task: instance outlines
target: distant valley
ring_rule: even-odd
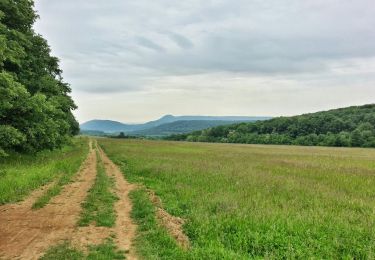
[[[141,124],[128,124],[116,121],[108,120],[91,120],[80,125],[81,133],[92,135],[100,135],[113,134],[121,132],[130,135],[155,136],[163,136],[173,134],[187,133],[190,132],[204,129],[221,125],[227,125],[240,122],[252,122],[270,119],[270,117],[257,117],[235,116],[180,116],[166,115],[157,120],[148,122]]]

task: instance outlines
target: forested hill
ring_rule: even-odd
[[[50,55],[51,50],[46,41],[32,29],[37,16],[33,9],[33,0],[0,0],[0,157],[11,151],[33,152],[45,149],[51,149],[59,147],[67,141],[71,135],[78,133],[79,127],[71,111],[77,107],[69,95],[71,91],[70,87],[62,80],[62,72],[59,67],[58,59]]]
[[[109,120],[91,120],[80,125],[81,130],[86,131],[102,131],[108,133],[121,132],[130,133],[137,131],[141,131],[157,127],[162,125],[171,123],[179,121],[191,122],[193,124],[197,124],[192,121],[226,121],[234,123],[237,122],[241,122],[263,120],[270,119],[270,117],[259,117],[237,116],[180,116],[166,115],[156,120],[144,123],[138,124],[125,124],[120,122]],[[213,123],[205,128],[215,126]],[[199,129],[193,129],[193,126],[191,131]]]
[[[326,146],[361,147],[375,147],[375,103],[370,105],[358,106],[343,108],[291,117],[280,117],[269,120],[250,123],[244,123],[234,124],[227,126],[220,126],[194,132],[187,134],[173,135],[166,138],[170,140],[198,141],[203,142],[219,142],[238,143],[261,144],[313,145]]]
[[[173,134],[186,133],[198,130],[204,129],[221,125],[226,125],[233,124],[233,121],[211,120],[183,120],[181,121],[177,121],[160,125],[155,127],[138,131],[134,131],[129,133],[130,135],[139,136],[167,136]]]

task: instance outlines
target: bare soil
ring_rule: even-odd
[[[92,148],[88,156],[76,177],[76,181],[65,186],[60,194],[52,199],[50,203],[43,208],[36,210],[32,210],[31,207],[34,202],[48,187],[45,187],[33,193],[23,202],[0,207],[0,259],[38,259],[49,247],[66,239],[71,239],[76,229],[76,224],[81,211],[81,203],[85,198],[89,189],[93,184],[96,174],[96,153]]]
[[[126,259],[131,260],[137,259],[136,253],[134,248],[132,244],[134,239],[136,235],[136,231],[137,227],[133,221],[131,217],[132,203],[128,195],[132,190],[136,189],[136,185],[128,183],[119,169],[108,157],[99,147],[100,154],[104,164],[107,173],[115,178],[115,192],[119,199],[115,205],[116,214],[117,216],[115,225],[114,230],[116,237],[115,241],[119,249],[127,252]]]
[[[14,204],[5,205],[0,207],[0,259],[38,259],[45,253],[47,249],[66,240],[71,241],[74,246],[86,251],[88,245],[96,245],[102,243],[103,240],[114,234],[116,243],[119,249],[126,252],[126,258],[132,260],[137,259],[134,247],[132,245],[136,232],[137,227],[131,218],[132,203],[128,196],[130,192],[136,188],[135,185],[128,183],[119,169],[95,143],[89,142],[90,151],[88,156],[76,176],[75,181],[64,186],[62,192],[58,195],[51,199],[50,203],[41,209],[33,210],[32,205],[53,183],[45,186],[31,193],[31,195],[22,202]],[[107,173],[115,178],[115,187],[114,191],[119,199],[115,204],[116,216],[116,222],[113,228],[91,226],[85,227],[77,227],[77,223],[82,210],[81,204],[85,199],[89,190],[94,183],[96,175],[96,166],[97,158],[96,149],[98,149]]]

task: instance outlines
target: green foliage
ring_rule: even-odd
[[[88,130],[80,130],[79,134],[81,135],[88,136],[106,136],[109,134],[106,134],[106,133],[102,131]]]
[[[4,149],[6,150],[11,148],[14,146],[18,145],[23,142],[24,142],[25,138],[25,136],[12,126],[0,125],[0,142],[2,145],[2,147],[0,147],[0,157],[6,155]]]
[[[22,32],[26,32],[30,30],[37,17],[37,16],[33,10],[33,1],[27,0],[0,0],[0,9],[3,13],[2,23],[8,27]]]
[[[294,145],[317,146],[356,147],[375,147],[375,105],[363,105],[365,106],[343,108],[339,109],[291,117],[283,117],[249,123],[243,123],[226,126],[220,126],[207,129],[186,134],[169,136],[165,139],[172,140],[180,140],[198,142],[248,143],[249,144],[279,144]]]
[[[50,55],[50,49],[46,41],[32,30],[32,26],[37,16],[33,9],[33,1],[27,0],[0,0],[0,156],[12,151],[33,152],[45,149],[52,149],[61,147],[71,135],[78,133],[79,127],[72,113],[76,107],[69,94],[71,90],[67,84],[63,82],[58,63],[58,59]]]
[[[87,226],[93,222],[98,226],[111,227],[115,224],[116,218],[114,207],[114,204],[118,198],[114,195],[112,191],[114,184],[114,180],[107,175],[105,171],[103,163],[100,157],[99,153],[97,153],[97,176],[95,182],[93,186],[90,190],[85,202],[83,204],[83,212],[81,213],[81,217],[79,221],[79,226]]]
[[[375,216],[373,210],[375,206],[374,195],[375,175],[375,149],[350,149],[342,148],[248,145],[215,144],[135,140],[101,139],[97,140],[112,160],[119,165],[129,181],[134,182],[153,190],[161,198],[164,208],[172,215],[184,218],[186,222],[184,229],[191,242],[191,249],[183,252],[176,247],[171,239],[155,221],[154,208],[144,191],[140,190],[132,193],[133,209],[132,215],[139,225],[139,235],[136,245],[144,259],[373,259],[375,254]]]
[[[173,134],[188,133],[194,131],[217,126],[225,125],[229,125],[234,123],[233,121],[215,120],[181,120],[176,122],[167,123],[147,129],[129,132],[129,134],[133,135],[142,136],[156,136],[154,137],[167,136]]]

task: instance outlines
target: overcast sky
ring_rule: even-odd
[[[352,105],[375,103],[375,4],[373,0],[205,0],[186,0],[182,1],[164,0],[64,0],[36,0],[36,8],[40,17],[34,29],[47,39],[55,55],[60,58],[65,80],[72,85],[74,99],[79,107],[75,114],[81,123],[91,119],[111,119],[126,122],[139,122],[155,119],[165,114],[184,115],[230,115],[267,116],[290,115]]]

